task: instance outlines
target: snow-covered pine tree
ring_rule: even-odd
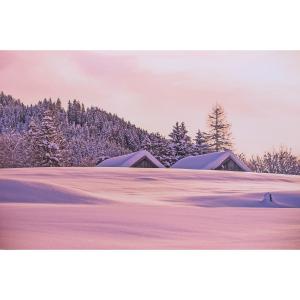
[[[34,120],[35,119],[31,119],[30,124],[29,122],[28,130],[25,134],[24,141],[25,139],[24,160],[24,165],[28,167],[31,167],[38,166],[38,162],[40,161],[40,153],[38,147],[39,138],[41,134],[40,129],[36,124]]]
[[[167,167],[170,167],[174,162],[175,164],[175,159],[174,150],[170,141],[165,138],[163,138],[158,140],[158,149],[160,149],[157,157],[160,162]]]
[[[22,136],[18,133],[12,132],[8,132],[6,133],[0,134],[0,168],[8,168],[21,167],[25,164],[23,162],[24,152],[23,154],[24,149],[23,140]]]
[[[156,146],[156,138],[154,133],[152,133],[150,134],[144,138],[141,144],[141,149],[146,150],[156,157],[159,152],[159,150]]]
[[[65,141],[63,135],[57,129],[53,115],[53,112],[49,110],[46,110],[43,115],[40,129],[37,133],[36,140],[36,151],[37,151],[35,164],[39,166],[50,167],[64,166],[66,162],[63,160],[66,158],[65,151],[64,146],[65,148]]]
[[[172,150],[173,148],[174,157],[173,161],[175,162],[182,158],[183,158],[192,154],[193,152],[193,146],[190,138],[187,133],[189,133],[188,132],[185,126],[185,124],[183,121],[180,125],[177,121],[176,123],[173,127],[173,129],[169,136],[172,139],[170,139]]]
[[[125,128],[122,130],[123,140],[124,140],[122,144],[127,148],[133,151],[137,151],[140,147],[139,139],[135,131],[131,130],[129,126],[127,127],[129,128]]]
[[[217,103],[213,108],[211,113],[208,116],[208,125],[209,129],[208,133],[209,145],[212,151],[221,151],[228,150],[232,148],[231,127],[230,123],[227,122],[226,117],[224,110],[222,106]]]
[[[68,103],[67,112],[67,116],[69,124],[73,124],[75,122],[75,118],[72,105],[71,101],[69,99]]]
[[[69,124],[71,124],[75,123],[76,126],[78,124],[83,125],[85,118],[85,109],[83,104],[76,100],[73,100],[73,102],[69,101],[68,104],[67,115]]]
[[[198,130],[196,134],[196,136],[194,140],[195,142],[194,146],[194,150],[193,154],[196,155],[200,155],[205,154],[210,152],[209,144],[208,141],[208,137],[206,132],[201,132],[203,131]]]
[[[168,140],[158,133],[151,133],[150,135],[146,136],[143,142],[142,143],[141,148],[148,151],[154,156],[164,165],[167,167],[170,167],[174,161],[174,153],[173,148]]]

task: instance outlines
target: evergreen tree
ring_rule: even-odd
[[[6,132],[8,133],[1,134],[0,137],[0,168],[12,168],[25,166],[24,165],[23,159],[24,155],[24,149],[23,140],[22,136],[18,133],[12,132]]]
[[[65,159],[64,151],[64,147],[65,143],[64,138],[61,133],[57,131],[57,127],[53,118],[53,114],[50,110],[46,110],[44,113],[40,129],[37,133],[35,139],[36,145],[33,146],[36,147],[36,165],[40,166],[49,167],[56,167],[64,165],[64,157]]]
[[[38,146],[39,138],[41,134],[40,129],[36,124],[34,120],[32,119],[29,124],[28,130],[25,135],[25,154],[24,152],[25,160],[25,166],[38,166],[38,162],[39,160],[40,154],[38,150]]]
[[[174,127],[173,125],[173,129],[169,136],[170,136],[171,140],[170,139],[172,149],[174,154],[174,158],[173,161],[175,162],[182,158],[183,158],[192,154],[193,150],[193,146],[190,138],[187,133],[189,133],[188,132],[183,121],[180,125],[177,121]]]
[[[141,148],[148,151],[161,162],[164,166],[169,167],[174,163],[174,153],[173,148],[168,140],[158,133],[151,133],[150,135],[146,137],[142,143]]]
[[[223,107],[217,104],[213,107],[213,108],[211,113],[209,114],[208,119],[208,125],[209,129],[208,133],[209,145],[212,151],[221,151],[228,150],[232,148],[232,144],[231,133],[230,131],[231,125],[227,122],[225,114]]]
[[[69,124],[73,124],[74,120],[75,122],[75,118],[74,116],[72,104],[70,100],[68,102],[67,112],[67,116]]]
[[[80,123],[82,127],[86,122],[86,116],[85,107],[83,103],[81,104],[80,119]]]
[[[196,134],[196,136],[194,140],[195,141],[194,150],[194,155],[200,155],[205,154],[209,152],[210,152],[209,146],[207,133],[203,132],[202,133],[199,129]]]

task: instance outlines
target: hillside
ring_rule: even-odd
[[[147,131],[140,128],[118,116],[110,113],[98,107],[85,107],[82,103],[76,100],[69,101],[67,109],[63,107],[60,99],[53,101],[50,99],[45,99],[33,105],[26,105],[21,101],[14,98],[1,92],[0,95],[0,145],[0,167],[15,167],[34,166],[30,159],[24,159],[24,149],[29,148],[26,144],[30,129],[30,124],[32,121],[38,130],[41,125],[45,112],[49,112],[54,121],[54,126],[59,136],[60,133],[65,142],[57,143],[59,147],[68,152],[66,156],[71,158],[62,162],[64,166],[93,166],[103,157],[110,157],[138,150],[141,148],[141,143],[150,135]]]

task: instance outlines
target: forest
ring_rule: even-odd
[[[152,133],[138,127],[114,114],[107,112],[98,107],[86,107],[78,100],[69,101],[66,110],[59,99],[55,101],[46,98],[34,105],[26,105],[19,100],[1,92],[0,97],[0,168],[36,167],[83,166],[93,166],[107,158],[116,156],[144,149],[149,151],[167,167],[184,157],[191,155],[199,155],[217,151],[234,150],[234,145],[231,132],[231,125],[227,120],[224,108],[216,103],[207,118],[207,130],[198,130],[195,137],[191,139],[184,122],[176,122],[167,138],[158,132]],[[253,171],[267,173],[300,174],[300,160],[288,147],[280,147],[279,149],[267,152],[260,156],[253,156],[248,158],[242,153],[236,153]]]

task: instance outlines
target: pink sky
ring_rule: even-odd
[[[206,130],[206,118],[212,106],[217,102],[224,106],[229,120],[232,124],[232,130],[237,150],[247,154],[260,153],[282,144],[292,147],[295,153],[300,154],[300,141],[299,137],[300,119],[300,51],[114,51],[95,51],[0,51],[0,90],[17,98],[28,104],[34,103],[44,98],[61,99],[65,105],[69,99],[78,99],[87,106],[94,105],[123,117],[139,126],[151,131],[158,131],[167,135],[176,121],[185,121],[192,137],[198,128]]]

